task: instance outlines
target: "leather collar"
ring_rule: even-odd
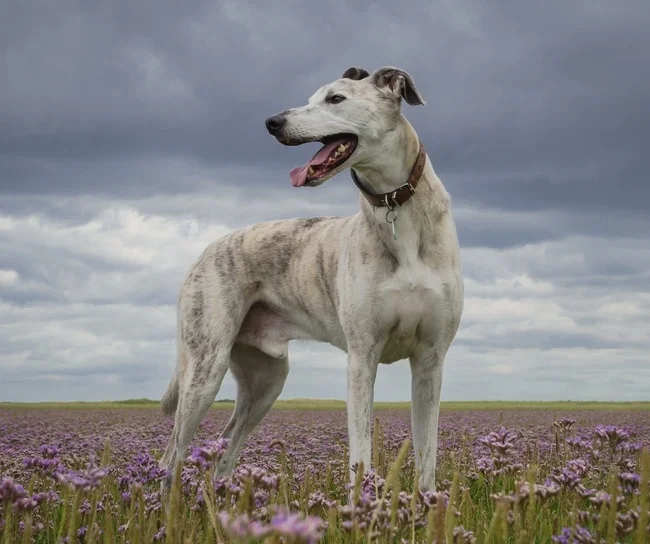
[[[403,205],[414,193],[423,172],[426,159],[426,151],[422,142],[419,140],[419,152],[406,183],[394,190],[386,193],[376,193],[367,189],[363,186],[354,170],[350,169],[352,179],[357,187],[369,203],[376,207],[387,207],[390,209]]]

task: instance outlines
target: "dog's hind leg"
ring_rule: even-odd
[[[289,370],[288,357],[274,358],[254,347],[239,344],[235,344],[231,353],[230,368],[237,384],[237,397],[234,412],[221,437],[230,440],[228,448],[218,465],[216,472],[216,477],[225,477],[231,474],[240,451],[247,437],[268,412],[282,391]]]
[[[246,280],[242,264],[234,258],[233,240],[229,237],[209,245],[189,272],[181,288],[177,306],[177,332],[178,362],[174,377],[163,400],[163,407],[169,414],[176,404],[174,428],[169,446],[163,457],[165,469],[173,469],[176,464],[183,461],[187,453],[187,449],[206,413],[216,397],[230,363],[231,351],[252,301],[254,286]]]
[[[203,418],[214,401],[228,368],[229,354],[224,350],[208,361],[203,361],[203,371],[199,371],[197,367],[202,365],[190,365],[192,368],[181,385],[180,401],[177,409],[175,426],[177,426],[175,456],[177,460],[185,458],[187,449]]]
[[[167,448],[160,462],[162,468],[172,472],[177,461],[183,461],[189,445],[206,413],[216,397],[228,368],[230,356],[230,344],[226,343],[214,349],[209,349],[207,337],[199,349],[190,350],[187,346],[181,346],[181,358],[177,375],[178,389],[178,402],[175,413],[175,422]],[[169,487],[171,480],[171,474],[162,487]]]
[[[178,406],[180,390],[179,379],[179,369],[177,368],[165,393],[161,402],[164,414],[170,416],[175,415]],[[168,443],[163,455],[159,463],[160,467],[166,469],[173,469],[175,461],[175,451],[178,426],[174,423]],[[178,368],[185,368],[187,365],[183,351],[183,347],[179,336],[178,341]],[[170,478],[168,478],[167,484],[170,484]]]
[[[174,424],[168,443],[161,459],[159,463],[159,466],[164,469],[173,469],[175,462],[175,458],[176,438],[178,426]],[[170,477],[167,483],[171,482]]]

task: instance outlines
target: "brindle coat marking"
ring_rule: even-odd
[[[422,489],[434,489],[439,405],[444,359],[458,329],[464,301],[457,235],[450,209],[450,198],[428,159],[414,196],[398,209],[398,238],[394,239],[383,209],[376,209],[360,196],[360,211],[353,216],[282,220],[257,224],[234,232],[210,244],[187,274],[178,299],[178,366],[161,404],[167,414],[175,413],[174,429],[160,465],[168,469],[184,457],[195,431],[215,397],[229,368],[238,386],[236,408],[222,435],[232,442],[217,468],[218,476],[230,474],[246,437],[270,409],[282,390],[288,371],[288,343],[294,339],[313,339],[334,345],[348,353],[348,422],[351,467],[358,462],[370,467],[373,390],[378,364],[409,358],[412,378],[412,427],[417,466]],[[356,135],[359,143],[349,159],[311,186],[315,186],[350,166],[364,185],[378,193],[389,192],[405,182],[418,153],[419,141],[414,129],[400,113],[402,100],[412,105],[425,103],[411,78],[405,71],[387,66],[372,74],[357,68],[349,68],[342,77],[316,91],[305,106],[283,112],[271,132],[281,143],[294,145],[341,133]],[[326,98],[334,93],[345,97],[335,104]]]

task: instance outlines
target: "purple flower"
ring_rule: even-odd
[[[247,514],[237,515],[232,515],[227,512],[220,512],[217,515],[224,530],[231,538],[239,540],[251,539],[264,537],[270,533],[271,528],[256,520],[251,520]]]
[[[29,469],[48,474],[53,474],[65,470],[58,457],[52,458],[31,456],[24,459],[23,464],[24,468]]]
[[[582,458],[576,458],[568,461],[565,467],[561,469],[555,469],[549,476],[547,483],[554,482],[560,486],[569,489],[574,489],[578,486],[589,471],[591,467],[588,461]]]
[[[624,442],[618,446],[618,450],[624,455],[632,456],[640,452],[643,448],[643,444],[639,442]]]
[[[630,437],[629,432],[622,428],[612,425],[598,425],[594,432],[594,436],[602,442],[607,443],[612,451],[613,451],[623,443],[628,441]]]
[[[516,440],[517,436],[514,432],[510,431],[503,426],[498,428],[498,429],[479,439],[479,443],[480,443],[486,446],[495,454],[505,455],[515,449],[514,441]]]
[[[559,420],[553,422],[553,427],[559,431],[564,432],[568,432],[573,426],[576,422],[576,420],[568,417],[564,417]]]
[[[131,485],[135,483],[143,485],[153,482],[158,482],[164,479],[167,475],[167,471],[159,466],[158,461],[148,453],[141,452],[125,467],[124,474],[118,480],[119,486],[123,489],[128,489]]]
[[[588,499],[591,503],[599,507],[603,504],[610,505],[611,503],[611,495],[605,491],[597,491]],[[616,504],[617,508],[625,502],[625,498],[620,495],[616,495]]]
[[[453,531],[453,544],[476,544],[477,540],[472,531],[467,531],[462,525],[454,528]]]
[[[307,506],[309,510],[311,510],[320,507],[327,509],[334,507],[336,504],[336,500],[328,500],[323,492],[319,491],[311,493],[308,499]]]
[[[577,525],[573,530],[569,528],[565,527],[560,535],[554,536],[552,538],[553,542],[559,544],[600,544],[600,542],[604,543],[604,540],[596,539],[596,537],[590,533],[588,529]]]
[[[62,484],[74,491],[90,492],[100,486],[103,479],[108,473],[108,469],[93,467],[88,467],[85,471],[79,473],[72,471],[65,473],[58,473],[55,475],[57,480]]]
[[[223,455],[227,449],[229,441],[226,439],[221,438],[216,441],[210,441],[205,446],[194,448],[187,460],[190,463],[205,469],[213,467]]]
[[[311,544],[318,542],[321,538],[324,528],[323,521],[318,518],[309,516],[303,518],[300,514],[279,510],[273,517],[270,524],[271,527],[277,535],[285,537],[289,542]]]
[[[160,529],[155,533],[154,537],[154,541],[158,542],[164,540],[166,536],[166,530],[164,525],[160,527]]]
[[[29,497],[25,497],[18,499],[14,502],[14,507],[19,511],[33,511],[38,506],[39,502],[36,496]]]
[[[558,494],[561,489],[561,487],[554,482],[549,482],[543,485],[538,484],[534,484],[534,493],[537,499],[543,502]],[[517,484],[517,491],[515,496],[518,503],[522,503],[529,499],[530,493],[530,485],[528,481],[524,481]]]
[[[10,477],[4,477],[0,482],[0,502],[12,503],[26,497],[27,493],[22,485],[17,483]]]
[[[621,487],[624,493],[630,494],[635,492],[639,489],[640,483],[640,478],[639,474],[634,473],[630,472],[623,472],[618,475],[619,483],[620,481]]]
[[[442,512],[435,507],[443,504],[453,528],[452,544],[476,543],[476,537],[462,526],[482,520],[466,516],[469,511],[483,516],[485,496],[508,507],[506,522],[511,523],[513,513],[524,511],[532,495],[537,499],[540,517],[557,525],[555,542],[594,543],[596,537],[589,533],[599,526],[601,511],[615,519],[617,540],[627,541],[639,525],[640,451],[650,445],[650,422],[643,412],[619,411],[581,411],[579,422],[547,410],[444,411],[440,416],[437,492],[412,491],[416,454],[411,449],[399,474],[400,493],[388,488],[383,475],[404,439],[412,436],[408,410],[381,410],[376,413],[380,426],[374,436],[380,463],[361,476],[359,496],[350,502],[348,481],[346,416],[344,410],[317,411],[273,410],[248,438],[232,478],[209,479],[206,470],[217,464],[226,444],[208,441],[222,431],[230,416],[225,410],[211,410],[200,426],[188,460],[182,467],[180,523],[188,523],[198,539],[208,515],[203,489],[208,486],[226,542],[310,542],[322,538],[331,510],[336,514],[335,539],[350,540],[357,530],[374,541],[408,542],[415,527],[415,541],[425,540],[427,518]],[[100,535],[105,514],[94,516],[91,507],[110,515],[116,527],[115,538],[123,541],[144,515],[149,540],[165,542],[165,504],[158,483],[169,473],[158,465],[171,431],[171,422],[156,410],[129,409],[83,410],[0,410],[0,535],[11,512],[11,539],[20,540],[19,523],[31,519],[36,540],[55,542],[58,530],[56,511],[73,500],[64,485],[81,490],[78,524],[88,531],[70,540],[82,542],[92,533]],[[610,482],[614,475],[618,486],[616,512],[611,512]],[[522,473],[531,465],[538,467],[536,484],[529,483]],[[108,440],[109,467],[100,464]],[[85,467],[109,470],[103,478]],[[142,500],[135,501],[135,518],[131,518],[131,502],[136,495]],[[455,490],[455,501],[450,501],[452,486]],[[90,529],[93,516],[98,525]],[[558,508],[560,503],[576,507]]]
[[[477,470],[487,478],[495,477],[506,474],[515,474],[523,470],[523,465],[518,459],[518,453],[515,444],[515,440],[519,437],[514,432],[507,429],[502,425],[495,431],[493,431],[477,440],[478,444],[478,450],[483,455],[476,461]]]

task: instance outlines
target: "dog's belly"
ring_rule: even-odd
[[[255,347],[274,358],[282,358],[287,356],[289,340],[298,339],[311,339],[311,335],[298,325],[272,309],[264,303],[256,303],[250,309],[241,327],[236,342]]]
[[[323,328],[322,324],[298,312],[293,319],[278,309],[270,307],[267,303],[259,302],[254,304],[248,311],[235,342],[255,347],[274,358],[282,358],[287,356],[289,342],[296,339],[326,341],[344,350],[345,344],[343,334],[332,334]]]
[[[379,310],[381,322],[388,330],[387,339],[380,359],[381,363],[390,363],[410,357],[420,346],[426,348],[434,345],[453,324],[453,301],[449,294],[450,290],[445,288],[445,281],[435,272],[422,266],[415,270],[400,270],[381,286],[382,294]]]

